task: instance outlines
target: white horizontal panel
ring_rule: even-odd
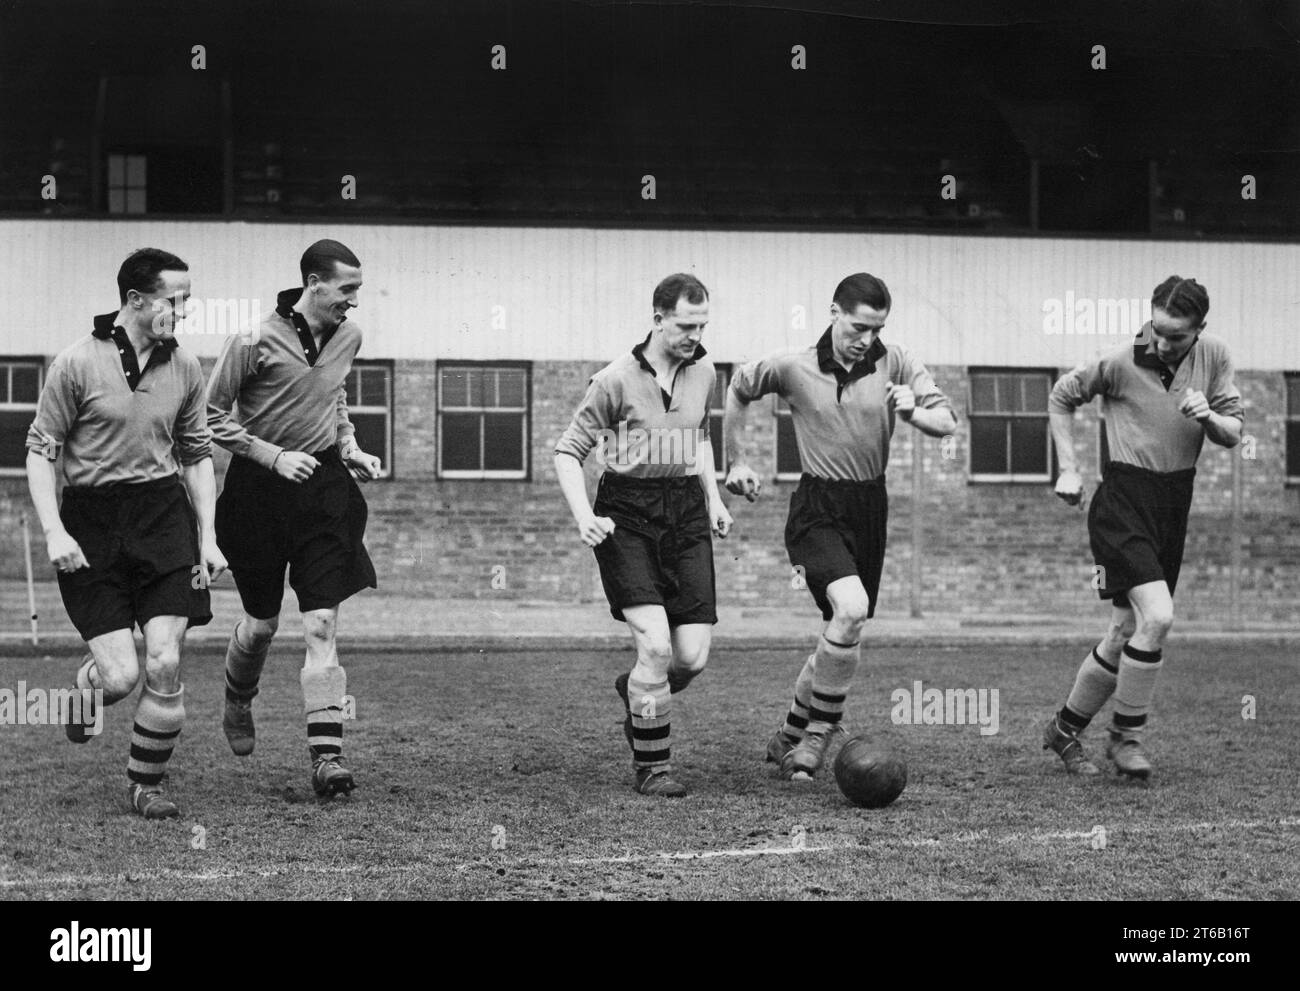
[[[1228,341],[1240,368],[1300,370],[1300,244],[782,232],[258,223],[243,222],[0,220],[0,259],[22,290],[12,295],[0,324],[0,354],[53,353],[90,327],[90,316],[116,306],[116,269],[129,250],[149,244],[174,252],[190,264],[194,294],[206,307],[182,342],[202,354],[214,354],[239,315],[273,306],[276,291],[299,283],[298,260],[305,246],[320,237],[336,237],[360,256],[365,280],[355,317],[367,332],[363,358],[607,360],[640,339],[650,327],[651,292],[658,279],[675,271],[694,271],[713,293],[705,345],[719,361],[744,361],[774,348],[814,341],[824,327],[834,286],[846,274],[866,270],[886,280],[895,302],[884,338],[905,343],[930,365],[1068,366],[1127,338],[1157,283],[1173,273],[1198,278],[1211,293],[1210,328]]]

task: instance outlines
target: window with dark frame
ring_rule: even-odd
[[[1047,403],[1056,373],[1051,369],[979,368],[970,370],[968,412],[970,424],[969,479],[976,482],[1052,482],[1054,468]]]
[[[19,475],[24,472],[27,454],[26,439],[28,431],[35,417],[44,375],[44,360],[37,358],[0,358],[0,475]]]
[[[715,473],[719,479],[724,478],[727,470],[725,459],[723,428],[726,398],[733,366],[729,363],[715,364],[715,382],[710,401],[709,419],[710,439],[712,447]]]
[[[142,154],[130,154],[114,153],[108,155],[107,181],[108,209],[109,214],[145,214],[147,210],[147,157]]]
[[[774,408],[776,429],[775,434],[775,449],[776,479],[781,480],[798,480],[802,472],[802,468],[792,413],[784,398],[778,395],[774,397],[775,401]]]
[[[1286,372],[1285,376],[1286,390],[1286,482],[1291,485],[1300,485],[1300,372]]]
[[[393,363],[389,361],[356,360],[345,382],[349,418],[355,428],[355,441],[362,451],[379,457],[381,461],[380,478],[391,479],[394,474],[392,425],[393,417]]]
[[[438,369],[438,472],[440,478],[528,480],[529,474],[531,364],[526,362],[473,363],[469,362],[439,362]]]

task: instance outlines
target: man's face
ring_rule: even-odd
[[[164,270],[160,271],[154,291],[139,295],[141,315],[148,321],[147,338],[152,341],[166,340],[173,336],[178,322],[185,319],[186,309],[191,293],[191,284],[188,272]],[[132,302],[134,291],[128,294],[128,302]]]
[[[691,303],[684,297],[680,297],[673,312],[656,312],[654,316],[655,328],[662,332],[662,346],[666,353],[682,358],[693,357],[708,322],[708,298],[699,304]]]
[[[308,289],[316,312],[336,326],[343,322],[349,310],[357,306],[357,295],[362,283],[361,268],[336,262],[333,275],[328,279],[320,279],[314,275],[309,277]]]
[[[868,350],[878,337],[886,322],[889,311],[874,309],[865,303],[858,306],[850,313],[833,303],[831,309],[832,319],[832,345],[837,358],[855,363],[865,357]]]
[[[1197,325],[1194,317],[1174,317],[1161,308],[1154,308],[1151,322],[1153,339],[1158,357],[1167,364],[1177,364],[1193,345],[1204,327],[1204,323]]]

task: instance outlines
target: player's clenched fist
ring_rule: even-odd
[[[595,547],[606,539],[608,535],[614,531],[616,523],[610,518],[593,515],[579,524],[580,536],[584,543],[591,547]]]
[[[712,532],[720,538],[726,538],[734,522],[733,518],[724,503],[720,499],[710,504],[709,511]]]
[[[72,572],[89,566],[87,561],[77,541],[64,531],[49,534],[47,541],[47,549],[50,561],[60,572]]]
[[[1071,471],[1064,471],[1059,476],[1055,488],[1055,494],[1069,505],[1075,506],[1080,503],[1082,496],[1082,480],[1078,473]]]
[[[895,412],[905,419],[909,417],[916,407],[915,394],[909,385],[897,384],[891,382],[886,387],[886,396],[888,401],[892,403]]]
[[[1209,418],[1211,411],[1208,401],[1202,391],[1188,388],[1179,406],[1179,411],[1187,418],[1203,421]]]
[[[282,477],[291,481],[301,483],[311,476],[316,468],[319,467],[319,462],[311,455],[303,452],[289,451],[283,451],[276,459],[273,467],[276,473]]]
[[[735,465],[730,469],[724,484],[726,489],[734,495],[743,495],[750,503],[756,500],[761,490],[761,481],[753,469],[745,465]]]

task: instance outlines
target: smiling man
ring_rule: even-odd
[[[730,468],[725,488],[754,502],[762,484],[748,463],[741,445],[748,405],[772,392],[790,405],[803,474],[791,500],[784,538],[791,563],[803,575],[826,623],[814,654],[807,658],[795,684],[794,699],[783,725],[769,741],[766,760],[778,763],[784,778],[810,781],[823,764],[830,739],[839,728],[846,698],[859,661],[861,631],[876,609],[887,531],[886,467],[896,418],[933,437],[953,433],[957,417],[925,367],[903,347],[879,340],[893,303],[886,285],[872,275],[860,273],[845,278],[836,288],[830,310],[833,321],[816,344],[791,351],[778,352],[743,366],[733,375],[723,425]]]
[[[1095,775],[1098,771],[1078,737],[1112,694],[1116,697],[1107,753],[1119,774],[1146,781],[1153,768],[1141,742],[1163,660],[1163,644],[1173,622],[1172,598],[1181,566],[1196,465],[1205,438],[1230,449],[1240,441],[1244,414],[1226,344],[1203,332],[1209,305],[1207,290],[1194,280],[1171,276],[1154,289],[1151,320],[1134,341],[1066,374],[1056,383],[1049,401],[1050,422],[1060,470],[1055,493],[1070,505],[1079,505],[1083,492],[1073,448],[1073,410],[1100,395],[1111,459],[1088,510],[1088,531],[1100,579],[1100,598],[1113,602],[1110,629],[1081,665],[1066,702],[1045,729],[1044,747],[1058,753],[1070,774]]]
[[[286,568],[302,614],[306,656],[301,678],[314,791],[323,797],[352,791],[355,777],[341,762],[343,710],[347,679],[334,647],[339,603],[364,588],[377,586],[375,572],[363,542],[368,508],[353,478],[368,481],[380,475],[379,459],[358,449],[346,405],[346,381],[362,342],[362,331],[348,316],[362,284],[360,261],[339,241],[320,240],[307,249],[300,262],[303,286],[278,293],[277,305],[252,332],[230,340],[221,353],[208,386],[208,419],[215,440],[234,454],[216,509],[216,538],[227,556],[246,613],[232,634],[227,650],[224,730],[234,754],[245,757],[255,749],[255,731],[251,709],[269,646],[278,628]]]
[[[683,797],[688,789],[674,776],[670,758],[670,697],[684,689],[706,664],[716,612],[711,533],[725,538],[732,521],[717,489],[709,431],[709,409],[716,373],[700,342],[709,318],[707,290],[695,276],[677,273],[662,280],[652,294],[652,327],[645,340],[595,374],[571,424],[556,444],[555,464],[558,480],[583,542],[594,549],[612,616],[626,623],[634,639],[638,658],[631,671],[616,678],[615,688],[625,707],[624,732],[632,752],[637,792],[658,797]],[[581,463],[600,444],[605,464],[594,507],[588,501]]]
[[[161,785],[185,718],[180,668],[182,643],[188,626],[210,622],[208,586],[227,566],[213,534],[215,487],[209,431],[204,414],[202,372],[197,357],[178,348],[173,332],[191,292],[188,268],[179,257],[151,247],[129,255],[118,272],[120,311],[95,317],[93,331],[59,354],[51,365],[27,439],[29,486],[68,615],[91,651],[75,677],[77,688],[102,690],[105,705],[133,694],[142,675],[132,631],[138,624],[145,639],[144,687],[136,707],[127,772],[131,807],[147,819],[172,818],[180,813]],[[61,458],[66,483],[61,507],[57,504],[54,465]],[[70,741],[87,742],[87,726],[69,723],[65,728]]]

